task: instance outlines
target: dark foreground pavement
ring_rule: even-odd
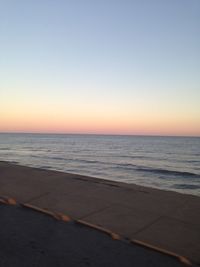
[[[110,267],[121,266],[119,267],[137,266],[180,267],[185,265],[181,263],[176,259],[159,253],[124,241],[114,240],[105,234],[93,229],[78,224],[74,222],[63,222],[41,213],[19,206],[12,206],[0,204],[0,267],[52,267],[60,267],[73,266],[80,267],[84,266],[105,267]]]

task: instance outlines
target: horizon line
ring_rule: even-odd
[[[200,138],[200,134],[199,136],[195,135],[171,135],[163,134],[165,135],[157,134],[124,134],[100,133],[73,133],[65,132],[67,133],[57,132],[14,132],[0,131],[0,134],[27,134],[46,135],[44,134],[49,135],[92,135],[101,136],[127,136],[144,137],[185,137],[196,138]]]

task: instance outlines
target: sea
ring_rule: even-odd
[[[0,133],[0,161],[7,161],[22,165],[40,168],[84,175],[132,184],[136,184],[144,186],[173,191],[200,196],[200,137],[174,137],[152,136],[128,136],[106,135],[91,135],[69,134],[44,134]]]

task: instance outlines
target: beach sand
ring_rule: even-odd
[[[5,213],[8,212],[9,216],[6,217],[4,213],[4,218],[14,217],[15,212],[22,214],[17,224],[22,226],[18,230],[23,232],[23,223],[29,214],[33,216],[30,210],[38,210],[36,217],[41,216],[42,213],[48,215],[48,220],[58,220],[56,226],[60,220],[67,227],[71,227],[77,230],[77,224],[85,227],[88,231],[105,237],[118,244],[132,246],[132,249],[145,249],[145,252],[141,258],[148,257],[146,251],[153,253],[160,250],[164,262],[166,255],[170,255],[171,259],[177,259],[188,264],[193,263],[200,264],[200,198],[191,195],[187,195],[144,187],[115,182],[84,176],[21,166],[6,162],[0,162],[0,193],[2,205]],[[106,266],[110,265],[97,265],[92,259],[88,265],[81,260],[83,265],[76,263],[68,266],[91,266]],[[34,230],[38,235],[39,241],[42,237],[43,229],[48,228],[48,223]],[[120,260],[111,266],[134,266],[135,253],[132,251],[133,260],[126,260],[128,263],[132,262],[132,265],[117,265]],[[114,252],[109,252],[111,261],[116,258]],[[164,263],[158,265],[142,265],[142,263],[135,266],[165,266]],[[15,207],[5,206],[6,202],[8,204],[19,204]],[[66,239],[61,242],[69,242],[67,246],[72,242]],[[123,261],[129,258],[129,256],[125,255]],[[22,207],[24,204],[27,208],[27,212]],[[79,244],[81,241],[77,241],[73,244]],[[121,247],[118,251],[123,254]],[[9,235],[11,230],[6,230]],[[1,225],[5,226],[1,219]],[[21,204],[21,209],[17,206]],[[111,239],[121,239],[121,241]],[[81,234],[79,236],[82,241]],[[76,252],[72,257],[76,256]],[[20,234],[18,239],[21,239]],[[15,223],[14,219],[11,220]]]

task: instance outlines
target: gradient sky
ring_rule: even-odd
[[[180,135],[191,135],[200,136],[200,0],[194,0],[21,0],[0,0],[0,132],[46,132],[79,133],[130,134]]]

